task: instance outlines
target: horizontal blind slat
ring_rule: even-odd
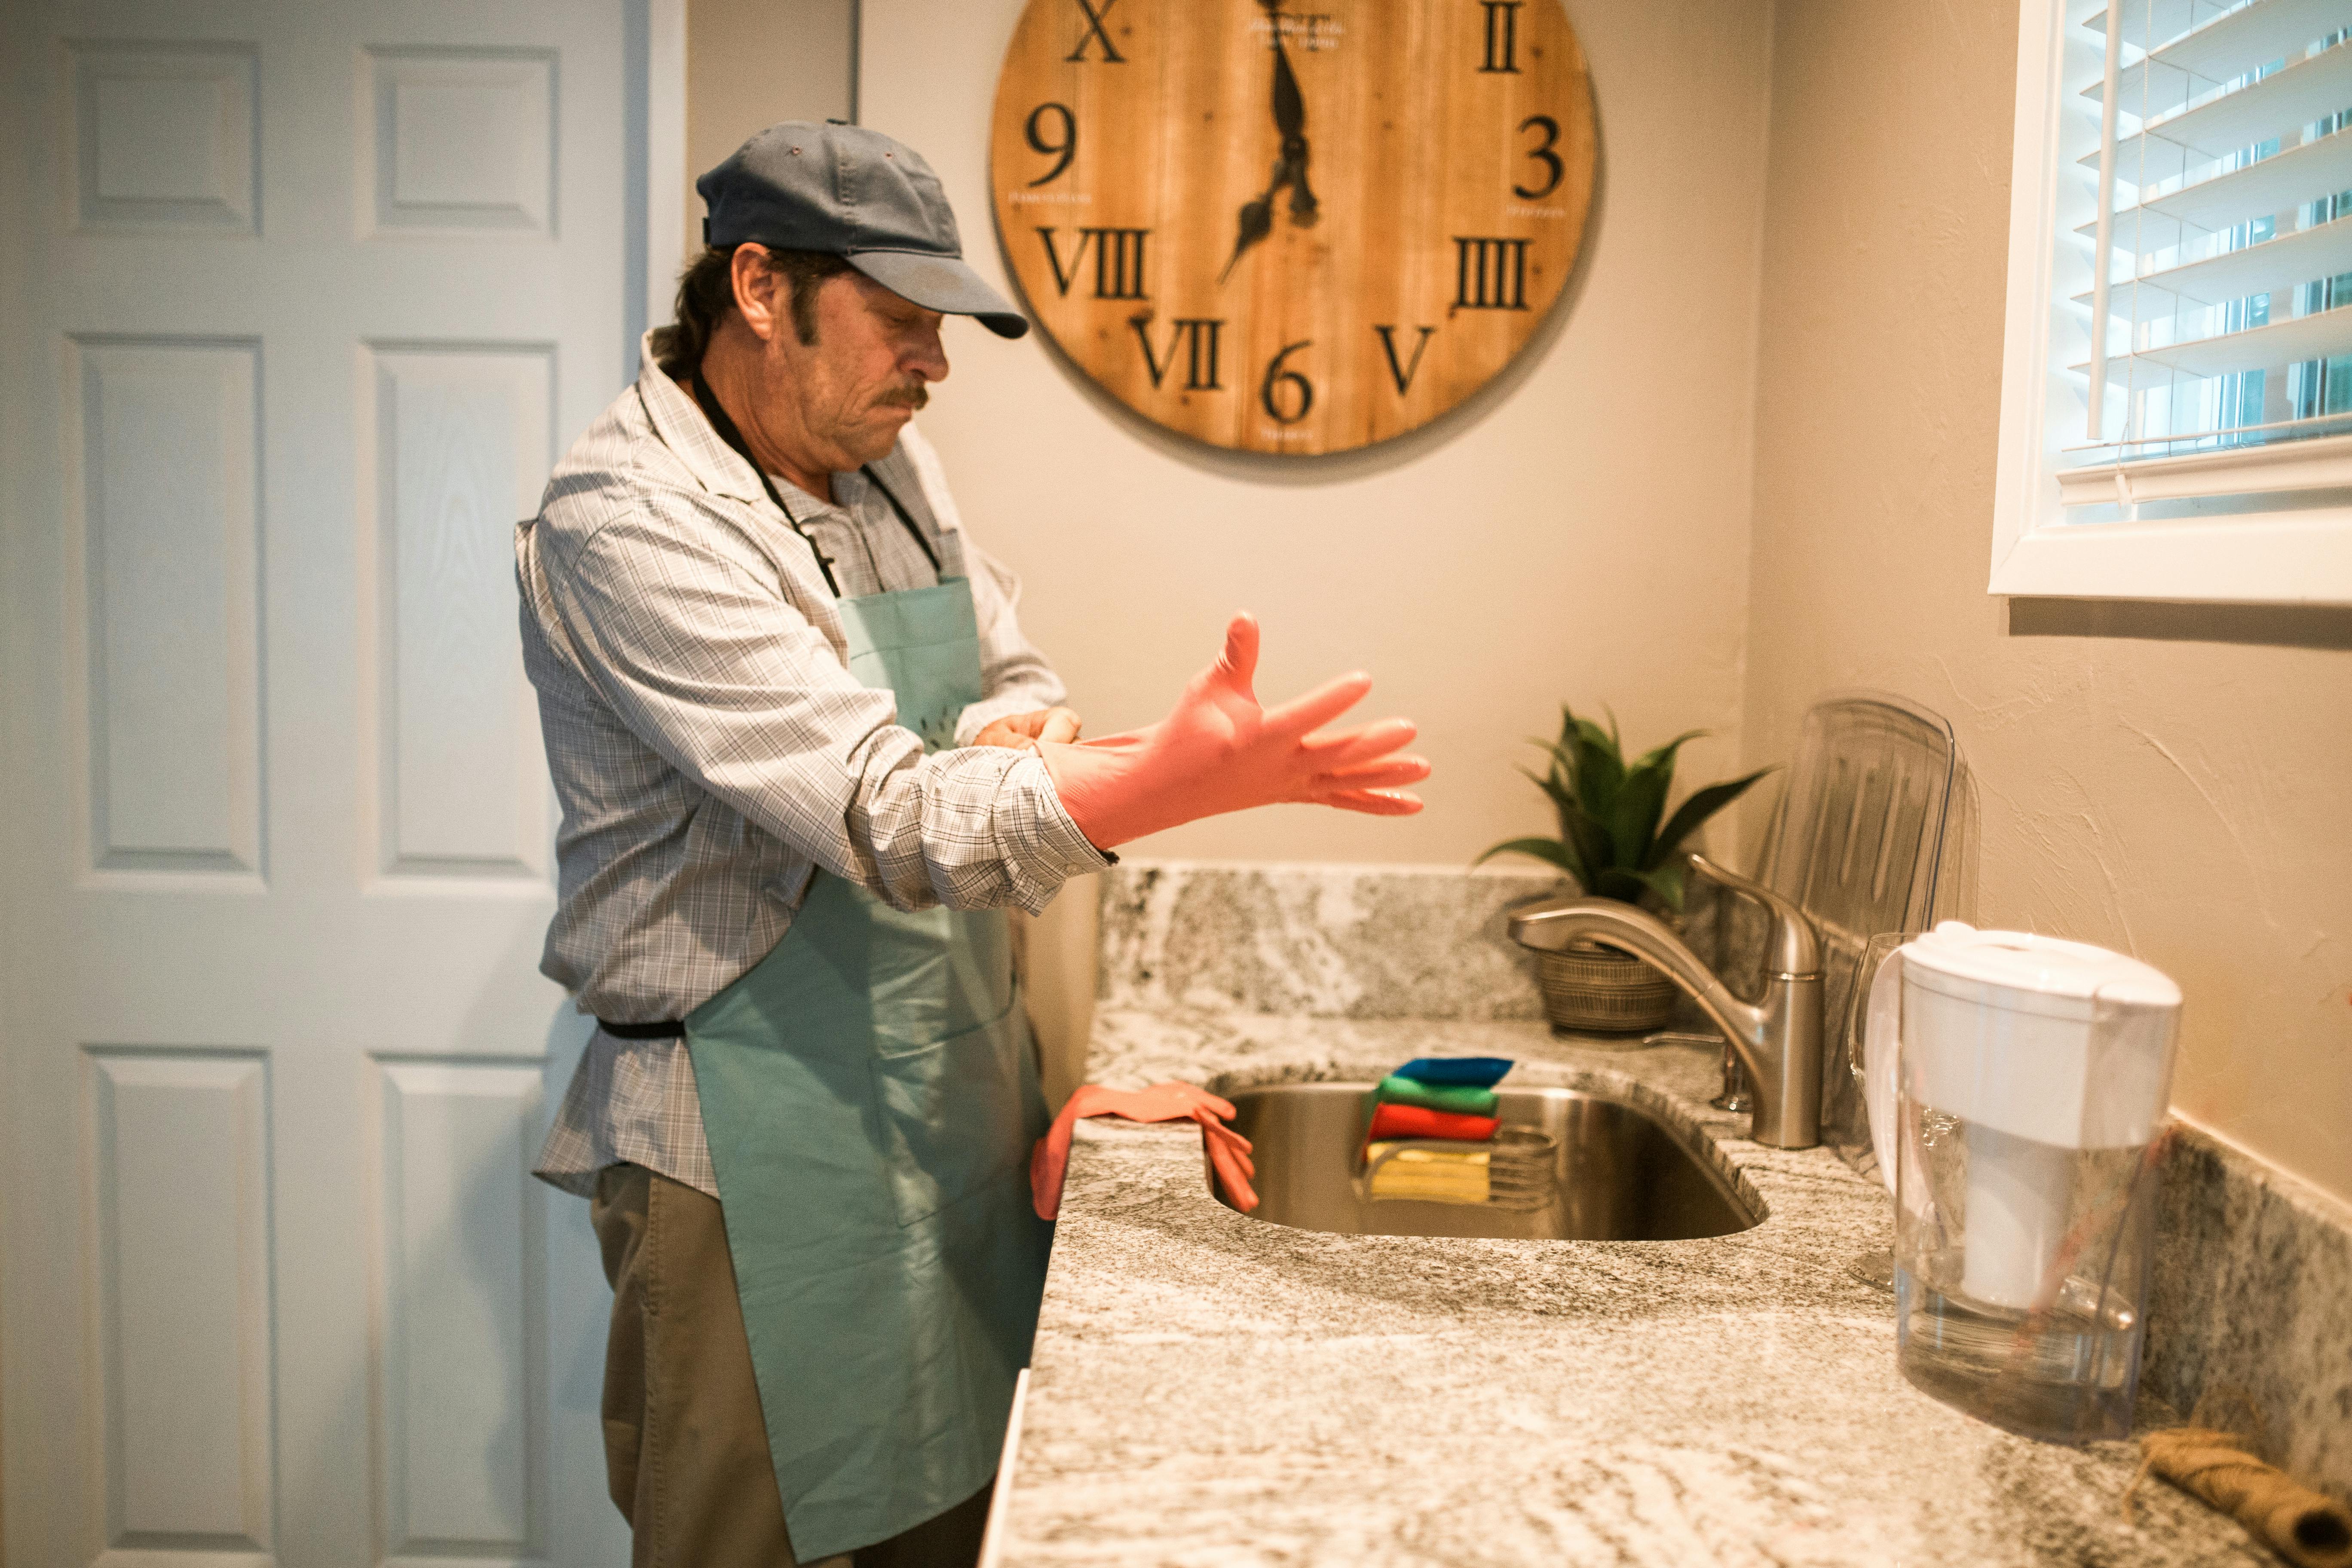
[[[2241,425],[2171,434],[2133,441],[2078,444],[2064,450],[2068,460],[2095,462],[2104,458],[2112,458],[2119,447],[2193,447],[2236,443],[2250,445],[2311,439],[2318,437],[2352,435],[2352,412],[2312,416],[2254,426]]]
[[[2061,468],[2057,476],[2064,505],[2123,503],[2205,496],[2344,488],[2352,482],[2352,436],[2322,436],[2277,439]]]
[[[2129,171],[2150,142],[2168,142],[2207,157],[2220,157],[2274,138],[2292,138],[2303,126],[2352,107],[2352,46],[2339,46],[2293,63],[2254,83],[2150,121],[2139,132],[2117,136],[2118,169]],[[2080,162],[2088,166],[2097,165],[2095,148]]]
[[[2118,103],[2140,117],[2170,111],[2221,82],[2299,54],[2330,34],[2352,28],[2352,4],[2345,0],[2254,0],[2179,37],[2120,71]],[[2083,95],[2096,102],[2103,95],[2103,81],[2095,77],[2083,89]]]
[[[2110,288],[2118,291],[2133,287],[2199,304],[2213,304],[2281,290],[2352,271],[2352,217],[2345,217],[2186,264],[2158,268],[2136,278],[2114,279]],[[2078,302],[2089,303],[2093,296],[2087,291],[2075,296]]]
[[[2254,328],[2166,346],[2112,355],[2106,362],[2106,381],[2146,383],[2151,370],[2202,377],[2259,370],[2352,353],[2352,309],[2337,309]],[[2091,367],[2085,363],[2071,367],[2086,377]]]
[[[2132,217],[2141,215],[2182,222],[2209,232],[2232,226],[2256,217],[2275,214],[2326,195],[2352,188],[2352,131],[2332,134],[2139,203],[2118,206],[2114,233],[2127,237]],[[2087,237],[2095,234],[2096,220],[2079,226],[2077,232]]]
[[[2212,0],[2126,0],[2119,6],[2095,14],[2084,23],[2084,29],[2104,37],[2110,15],[2120,13],[2124,43],[2142,51],[2177,37],[2195,25],[2197,12],[2215,10]]]

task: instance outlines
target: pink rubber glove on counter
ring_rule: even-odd
[[[1259,1204],[1249,1180],[1255,1174],[1249,1142],[1223,1123],[1235,1113],[1233,1104],[1192,1085],[1170,1080],[1139,1091],[1120,1091],[1092,1084],[1080,1087],[1033,1149],[1030,1170],[1034,1208],[1040,1218],[1052,1221],[1057,1215],[1076,1120],[1109,1114],[1142,1123],[1192,1119],[1201,1125],[1204,1144],[1222,1186],[1238,1208],[1247,1213]]]
[[[1313,732],[1362,700],[1372,683],[1366,673],[1348,674],[1275,710],[1262,710],[1252,688],[1261,637],[1255,619],[1244,612],[1231,620],[1221,658],[1190,682],[1167,719],[1148,728],[1074,744],[1036,742],[1066,810],[1090,842],[1102,850],[1184,822],[1276,803],[1313,803],[1378,815],[1409,815],[1423,808],[1419,797],[1397,788],[1428,777],[1428,763],[1400,752],[1417,733],[1412,723],[1399,717],[1328,734]]]

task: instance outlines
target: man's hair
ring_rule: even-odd
[[[656,329],[651,338],[657,364],[674,379],[682,379],[698,366],[718,327],[736,309],[732,281],[732,259],[737,247],[708,247],[681,272],[673,323]],[[788,282],[790,311],[796,337],[803,345],[814,344],[817,339],[816,294],[824,279],[853,269],[846,258],[829,253],[762,247],[771,274],[781,274]]]

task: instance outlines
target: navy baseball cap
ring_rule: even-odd
[[[974,316],[1001,337],[1018,338],[1029,330],[1025,317],[962,260],[958,227],[940,181],[926,162],[909,148],[880,132],[845,123],[790,121],[770,126],[696,182],[707,207],[705,244],[729,247],[744,242],[839,255],[866,276],[919,306],[944,313]]]

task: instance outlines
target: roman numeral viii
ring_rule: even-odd
[[[1066,298],[1091,247],[1094,257],[1094,299],[1140,300],[1148,297],[1145,280],[1146,247],[1150,230],[1139,228],[1081,227],[1070,261],[1065,266],[1058,253],[1055,227],[1040,226],[1036,230],[1048,253],[1049,262],[1060,296]]]
[[[1223,319],[1179,319],[1171,321],[1164,355],[1155,354],[1147,321],[1139,318],[1129,321],[1144,357],[1152,387],[1157,391],[1176,364],[1180,346],[1186,348],[1187,376],[1181,389],[1189,391],[1222,390],[1219,363]]]
[[[1454,237],[1457,251],[1457,290],[1454,309],[1526,310],[1524,291],[1528,239]]]

